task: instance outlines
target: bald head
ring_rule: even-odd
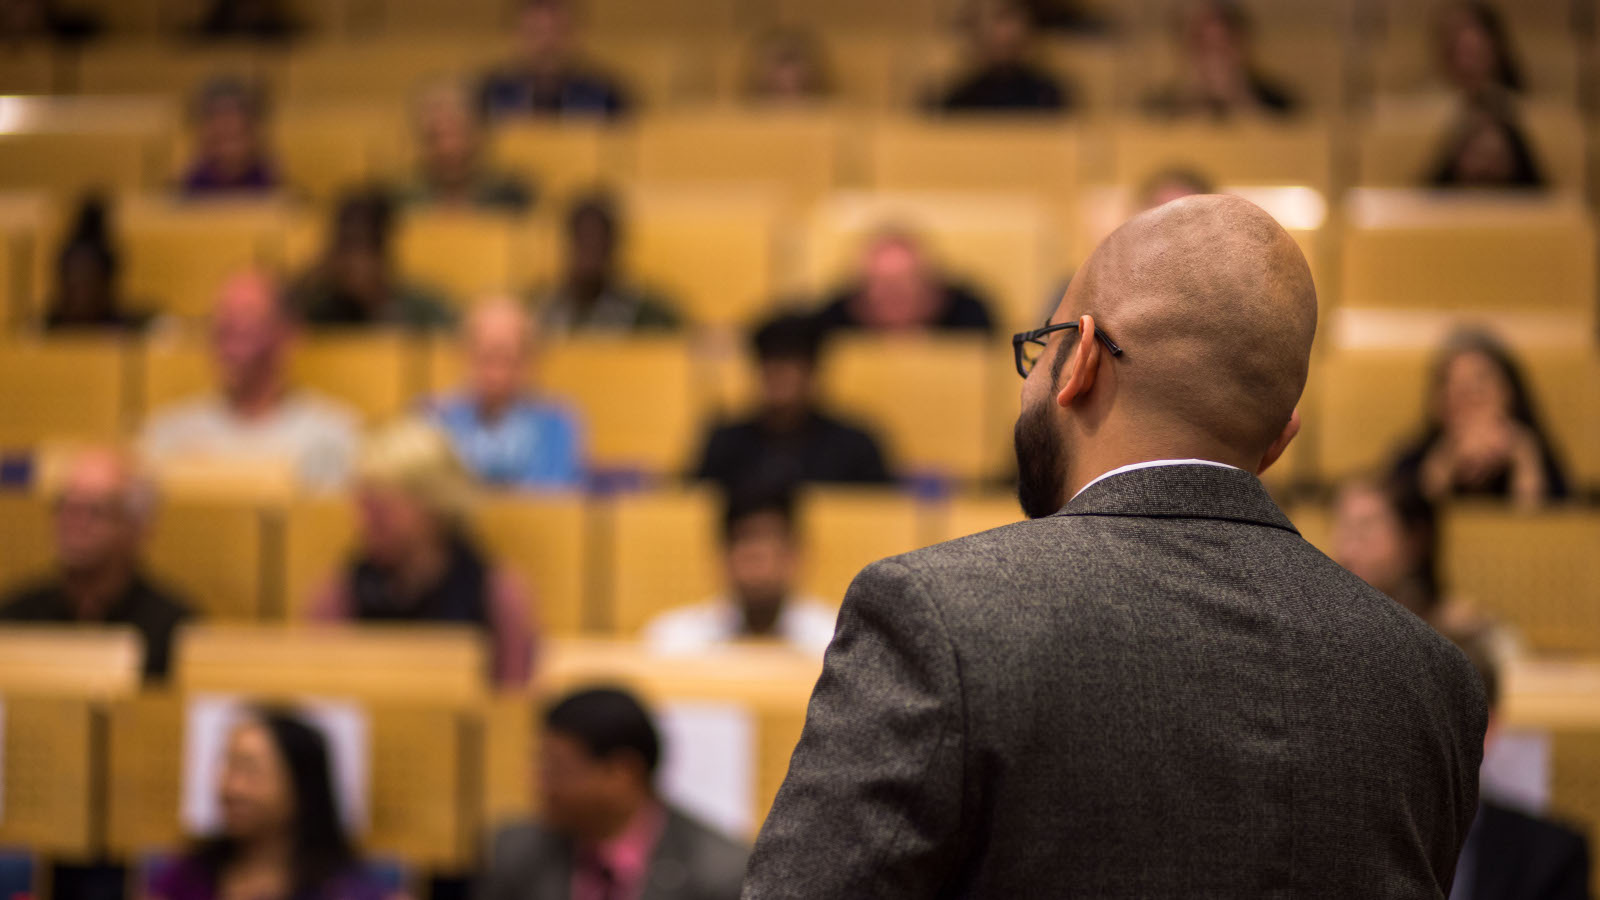
[[[1071,321],[1087,313],[1125,349],[1115,374],[1122,411],[1143,427],[1200,435],[1243,456],[1261,456],[1286,426],[1304,387],[1317,317],[1316,295],[1308,265],[1295,242],[1271,216],[1248,201],[1233,196],[1199,195],[1174,201],[1136,216],[1106,239],[1073,282],[1052,321]]]
[[[92,448],[77,453],[66,466],[57,494],[55,530],[58,558],[65,571],[72,572],[95,571],[107,566],[126,566],[133,561],[145,526],[153,512],[154,490],[127,454],[108,448]]]

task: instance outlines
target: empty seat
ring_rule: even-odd
[[[113,441],[124,433],[131,410],[129,384],[131,354],[128,346],[115,340],[91,338],[54,338],[46,340],[11,340],[0,342],[0,447],[27,448],[52,440]]]
[[[199,44],[139,39],[90,44],[81,51],[73,71],[75,88],[80,93],[94,95],[130,94],[187,96],[210,78],[221,75],[257,81],[271,88],[282,82],[283,55],[258,46]]]
[[[435,78],[473,76],[501,57],[501,43],[494,40],[421,37],[376,41],[319,43],[298,48],[291,57],[286,78],[286,99],[293,104],[336,101],[340,102],[385,103],[401,109],[424,83]]]
[[[125,291],[138,302],[154,302],[156,311],[193,319],[209,313],[221,284],[232,274],[254,266],[275,266],[283,262],[290,215],[288,207],[273,200],[175,201],[157,197],[132,198],[118,205],[114,218],[121,232],[126,260]]]
[[[534,187],[539,211],[554,217],[560,216],[569,197],[579,190],[591,187],[619,174],[624,163],[623,142],[616,130],[602,123],[565,120],[545,120],[528,119],[506,122],[497,126],[492,137],[492,155],[499,164],[528,178]]]
[[[932,33],[954,24],[960,11],[959,3],[948,0],[906,0],[893,4],[862,3],[851,0],[775,0],[769,5],[766,22],[816,30],[833,29],[840,31],[875,31],[886,34],[911,35]]]
[[[1284,123],[1246,122],[1224,125],[1184,122],[1167,123],[1128,119],[1118,122],[1112,135],[1109,172],[1091,172],[1089,176],[1108,176],[1113,183],[1138,184],[1151,173],[1173,167],[1195,169],[1218,183],[1234,185],[1305,185],[1328,195],[1331,189],[1333,143],[1328,124],[1317,119]]]
[[[995,190],[1043,195],[1063,213],[1075,198],[1078,183],[1079,141],[1077,130],[1057,122],[1017,121],[1015,116],[934,119],[899,118],[883,120],[871,130],[867,182],[874,188],[889,190]]]
[[[1466,507],[1452,509],[1443,521],[1443,569],[1449,590],[1512,626],[1536,650],[1595,653],[1600,650],[1600,576],[1600,516],[1589,510],[1562,510],[1526,516],[1501,509]]]
[[[1594,321],[1595,273],[1594,229],[1587,210],[1573,199],[1443,197],[1413,192],[1373,190],[1355,192],[1349,203],[1342,252],[1342,305],[1353,308],[1421,309],[1517,317],[1562,316],[1581,329]]]
[[[0,49],[0,94],[48,94],[58,90],[64,80],[63,71],[66,63],[52,46],[15,46]]]
[[[664,292],[692,322],[713,326],[742,325],[759,315],[774,300],[783,249],[784,205],[769,192],[758,190],[703,190],[663,188],[633,191],[627,206],[623,252],[628,262],[627,269],[643,282]]]
[[[988,426],[989,378],[997,371],[996,356],[1005,353],[999,342],[957,337],[898,338],[861,336],[838,339],[829,347],[822,371],[822,391],[837,410],[869,425],[886,443],[890,463],[899,472],[961,478],[979,478],[994,471],[996,440]]]
[[[111,191],[139,189],[157,184],[167,171],[171,152],[169,143],[178,121],[177,104],[164,99],[87,97],[0,97],[0,118],[9,124],[0,138],[0,188],[47,191],[65,200],[91,189]]]
[[[715,109],[653,115],[639,122],[635,150],[634,173],[642,183],[668,183],[757,185],[781,189],[789,199],[800,202],[811,201],[840,183],[846,128],[839,118],[827,110],[747,111]]]
[[[713,493],[703,489],[617,496],[603,510],[605,527],[600,568],[603,628],[619,637],[635,637],[655,616],[677,607],[704,602],[718,590],[720,578],[717,556],[717,502]]]
[[[0,306],[8,322],[14,325],[31,324],[39,318],[55,289],[51,254],[59,248],[50,245],[50,236],[60,229],[55,220],[59,214],[47,195],[37,191],[0,192]]]
[[[291,105],[277,111],[271,123],[274,151],[285,178],[293,189],[320,201],[332,199],[345,191],[368,182],[379,173],[386,149],[398,145],[403,134],[402,113],[399,109],[376,108],[370,103],[348,101]]]
[[[675,338],[584,337],[568,339],[549,346],[543,358],[543,383],[553,394],[571,399],[580,413],[588,443],[591,464],[601,469],[663,474],[680,472],[686,467],[700,425],[702,404],[697,394],[691,350],[686,340]]]
[[[619,37],[611,35],[597,37],[585,43],[585,53],[591,67],[616,82],[636,110],[659,111],[686,104],[695,104],[710,99],[714,85],[714,64],[706,40],[686,38],[663,40],[659,35]]]
[[[1427,187],[1438,157],[1454,127],[1457,105],[1449,99],[1424,98],[1380,103],[1363,127],[1358,147],[1358,184],[1379,187]],[[1581,191],[1586,183],[1587,162],[1585,121],[1572,103],[1536,102],[1523,104],[1518,116],[1539,168],[1549,185],[1571,191]]]
[[[14,693],[1,686],[6,709],[6,757],[4,771],[0,773],[0,785],[5,791],[6,815],[0,822],[0,842],[28,848],[34,853],[84,859],[96,852],[98,822],[94,821],[95,771],[99,760],[94,705],[84,696],[63,695],[59,690],[29,691],[26,684]],[[109,651],[99,661],[80,651],[57,656],[93,666],[115,660],[125,663],[137,677],[138,649],[131,634],[119,634],[120,652],[104,645],[92,649]],[[15,647],[27,660],[35,661],[37,651],[51,652],[53,642],[40,633],[0,639],[0,649],[9,654]]]
[[[834,606],[842,602],[847,588],[861,569],[879,559],[907,552],[922,545],[918,504],[911,495],[897,490],[813,486],[803,493],[799,510],[799,530],[804,548],[803,590]]]
[[[930,510],[928,540],[933,543],[956,539],[1020,521],[1024,518],[1015,495],[1009,492],[1002,494],[973,494],[957,495]]]
[[[1036,198],[1000,193],[930,192],[850,192],[835,194],[816,207],[806,223],[796,286],[812,292],[830,291],[854,276],[868,238],[886,227],[907,230],[924,240],[933,258],[953,277],[971,282],[994,302],[990,311],[999,331],[1036,327],[1059,298],[1059,283],[1068,270],[1059,249],[1063,242],[1047,204]]]

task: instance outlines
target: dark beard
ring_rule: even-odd
[[[1063,505],[1065,489],[1064,452],[1062,441],[1049,420],[1049,407],[1047,401],[1026,409],[1020,414],[1014,429],[1014,443],[1018,469],[1017,497],[1023,511],[1031,520],[1046,517],[1059,511]]]

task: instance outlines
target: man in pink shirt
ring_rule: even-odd
[[[543,821],[509,826],[495,836],[480,900],[735,900],[739,894],[749,850],[664,803],[655,792],[654,774],[661,755],[660,737],[648,713],[632,695],[617,689],[589,689],[563,698],[543,714],[539,780]]]

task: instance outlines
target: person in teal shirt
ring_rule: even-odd
[[[537,342],[532,323],[519,303],[504,297],[481,302],[464,322],[462,347],[466,375],[463,389],[432,402],[428,414],[449,436],[464,464],[484,483],[505,487],[545,489],[574,489],[582,486],[585,473],[582,429],[578,413],[565,403],[538,395],[528,387],[528,375]]]

